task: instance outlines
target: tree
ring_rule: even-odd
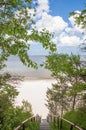
[[[54,55],[50,55],[46,57],[46,60],[44,64],[45,68],[51,71],[51,75],[56,79],[57,83],[56,83],[58,87],[56,92],[58,96],[57,99],[59,96],[59,90],[61,91],[61,95],[63,95],[59,98],[62,98],[58,101],[62,102],[60,100],[66,99],[65,98],[65,96],[68,100],[72,100],[71,101],[70,103],[69,101],[70,109],[74,110],[76,105],[76,101],[78,101],[78,95],[80,98],[82,93],[85,89],[86,91],[86,84],[84,79],[85,77],[86,77],[85,73],[86,73],[86,66],[83,65],[80,61],[80,56],[72,55],[70,56],[62,54],[52,54]],[[54,96],[55,92],[54,94],[53,92],[49,90],[48,93],[49,94],[53,96]],[[83,77],[84,76],[85,76],[84,78]]]
[[[86,71],[86,66],[82,66],[84,65],[80,62],[80,56],[72,55],[71,54],[70,61],[71,65],[70,63],[71,66],[69,75],[70,79],[71,87],[70,88],[69,95],[72,96],[72,110],[74,110],[76,106],[77,101],[78,103],[78,98],[81,98],[82,97],[82,93],[85,89],[86,91],[86,83],[83,78],[83,76],[85,76],[84,79],[85,77],[86,79],[86,75],[85,75]]]
[[[0,76],[0,129],[2,130],[6,129],[8,130],[13,129],[18,126],[21,122],[30,117],[33,115],[32,111],[32,107],[30,103],[27,101],[23,100],[22,102],[22,106],[18,107],[20,106],[15,106],[15,99],[17,95],[18,97],[19,92],[17,90],[15,86],[10,85],[7,83],[6,83],[9,78],[9,75],[7,74],[2,76]]]
[[[70,13],[70,16],[73,16],[75,20],[76,25],[80,26],[82,28],[86,31],[86,7],[85,5],[85,9],[84,9],[80,12],[75,11]],[[86,50],[86,38],[82,45],[82,47],[81,45],[82,49]],[[85,35],[84,31],[83,32]]]
[[[58,83],[58,79],[61,78],[62,78],[63,81],[65,77],[67,74],[67,70],[68,72],[70,68],[68,67],[70,67],[69,64],[69,57],[66,53],[65,55],[63,54],[52,54],[48,56],[46,56],[46,60],[44,64],[44,67],[49,70],[51,71],[51,76],[55,78],[57,81]]]
[[[75,19],[75,21],[77,25],[81,25],[83,27],[81,28],[86,28],[86,18],[85,20],[86,13],[86,9],[84,9],[80,12],[75,11],[70,13],[70,15],[73,15]]]
[[[21,109],[22,108],[24,112],[28,112],[32,114],[32,107],[30,103],[26,100],[23,100],[22,103]]]
[[[8,110],[12,109],[14,105],[14,102],[15,98],[18,94],[17,89],[14,87],[6,83],[7,78],[9,78],[9,76],[7,75],[3,76],[4,77],[0,76],[0,128],[4,128],[4,125],[5,121],[7,118],[6,114]]]
[[[29,41],[38,42],[42,43],[43,47],[46,49],[51,49],[49,50],[54,51],[56,50],[56,46],[51,40],[51,38],[54,36],[47,31],[48,30],[43,30],[40,32],[38,32],[35,28],[35,23],[34,19],[35,11],[35,7],[36,7],[32,0],[0,0],[0,54],[0,60],[2,61],[7,60],[7,58],[11,55],[18,55],[20,59],[23,63],[24,64],[28,66],[35,67],[36,67],[36,64],[31,61],[28,55],[28,50],[29,52],[30,46]],[[32,12],[34,13],[31,13]]]
[[[47,94],[48,103],[47,105],[51,113],[55,114],[55,116],[58,112],[60,115],[61,116],[63,116],[64,111],[67,110],[68,105],[67,101],[68,102],[66,94],[67,94],[68,88],[68,78],[69,80],[68,76],[67,71],[69,71],[69,57],[68,55],[58,54],[52,54],[54,55],[50,55],[46,57],[46,60],[44,65],[47,70],[48,68],[51,72],[52,78],[53,76],[56,80],[57,81],[56,84],[53,84],[51,89],[48,89]]]
[[[52,88],[50,90],[49,87],[46,94],[47,98],[47,102],[46,106],[48,107],[49,111],[49,112],[52,116],[52,113],[54,115],[58,115],[56,116],[60,115],[62,117],[65,110],[67,110],[67,106],[68,106],[66,95],[67,89],[67,85],[62,86],[64,85],[60,84],[62,85],[54,84],[52,84]]]

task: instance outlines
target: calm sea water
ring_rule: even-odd
[[[50,78],[51,76],[50,77],[50,72],[39,65],[45,61],[45,56],[38,55],[36,56],[30,56],[31,60],[37,63],[38,65],[38,69],[37,70],[29,67],[29,68],[23,65],[20,61],[18,57],[14,57],[14,56],[9,57],[8,61],[6,61],[6,63],[7,67],[2,70],[2,72],[8,72],[13,76],[24,76],[34,78]]]
[[[32,58],[30,59],[38,64],[38,69],[37,70],[29,67],[24,66],[20,61],[20,59],[16,56],[10,56],[7,62],[6,63],[7,67],[2,70],[1,72],[8,72],[13,76],[25,76],[23,77],[27,76],[25,77],[38,78],[51,78],[50,73],[51,72],[47,70],[40,66],[40,64],[44,62],[45,60],[45,56],[43,55],[34,55],[36,56],[33,55],[29,57]],[[84,61],[86,61],[86,56],[84,55],[85,56],[81,56],[81,60]]]

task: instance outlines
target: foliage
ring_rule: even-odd
[[[86,127],[86,109],[82,110],[84,111],[77,110],[75,111],[71,111],[65,114],[64,117],[65,118],[76,124],[82,128],[85,129]],[[65,125],[66,125],[66,124],[65,123]]]
[[[23,100],[23,103],[21,107],[17,106],[16,108],[14,105],[16,96],[18,96],[18,92],[15,86],[13,86],[7,83],[8,79],[9,81],[10,75],[8,74],[4,74],[6,75],[0,75],[0,128],[1,130],[5,129],[10,130],[10,129],[14,129],[14,127],[18,126],[21,122],[22,121],[31,116],[32,116],[32,111],[31,104],[26,101]]]
[[[84,65],[80,62],[80,56],[78,56],[72,55],[70,58],[71,67],[70,70],[71,73],[69,73],[70,81],[72,87],[70,87],[70,90],[68,95],[71,96],[72,96],[73,101],[72,99],[73,104],[72,105],[72,109],[75,109],[76,105],[77,101],[78,103],[78,98],[81,98],[82,97],[82,93],[85,89],[86,91],[86,83],[83,78],[83,74],[86,78],[85,72],[86,74],[86,65],[82,66]]]
[[[66,110],[67,110],[68,105],[66,96],[67,86],[65,85],[60,84],[63,86],[61,86],[57,84],[52,84],[52,88],[50,90],[49,87],[46,94],[47,98],[47,102],[46,106],[48,107],[50,114],[57,115],[61,114],[59,115],[62,116],[63,115],[63,111]]]
[[[70,121],[76,125],[84,129],[85,130],[86,126],[86,108],[83,108],[83,111],[80,107],[79,109],[75,109],[77,110],[70,111],[65,114],[64,114],[63,118],[64,118]],[[69,123],[63,120],[62,125],[62,129],[67,130],[69,130],[71,126]],[[52,122],[50,124],[51,130],[58,130],[58,123],[54,124],[56,123]],[[73,130],[77,130],[78,129],[73,127]],[[60,123],[60,122],[59,121],[59,123]]]
[[[58,130],[58,126],[56,122],[56,124],[53,122],[51,122],[50,125],[51,130]]]
[[[68,81],[67,72],[69,68],[68,69],[69,65],[69,58],[68,60],[69,56],[68,55],[60,54],[54,54],[46,57],[45,68],[50,70],[51,72],[52,77],[54,77],[57,81],[57,83],[52,85],[52,88],[50,89],[48,89],[46,96],[47,94],[47,102],[48,102],[47,106],[50,112],[51,113],[55,115],[60,114],[61,116],[63,115],[63,111],[66,110],[67,110],[68,105],[68,101],[66,95],[68,90],[68,86],[67,81]]]
[[[39,124],[40,126],[39,122],[29,121],[27,125],[28,125],[27,129],[25,130],[39,130]]]
[[[18,55],[23,64],[29,66],[27,67],[31,67],[36,68],[37,67],[36,63],[33,63],[29,57],[28,52],[30,48],[30,41],[37,42],[41,43],[44,48],[47,49],[48,49],[53,52],[56,50],[56,46],[51,40],[51,39],[53,36],[53,34],[51,34],[46,30],[45,29],[41,31],[40,32],[35,29],[35,24],[34,17],[36,12],[35,8],[36,6],[32,0],[0,0],[0,70],[4,67],[5,67],[4,61],[7,60],[10,55]],[[8,129],[6,130],[14,129],[14,126],[18,125],[20,122],[24,120],[27,116],[31,116],[32,115],[32,111],[31,104],[30,105],[27,101],[23,101],[23,105],[20,107],[14,107],[14,102],[15,98],[18,94],[17,89],[13,86],[7,83],[6,81],[9,80],[10,75],[8,74],[6,75],[0,75],[0,129]]]
[[[7,111],[7,108],[10,109],[8,108],[13,107],[15,97],[19,94],[18,93],[15,87],[12,86],[4,82],[6,82],[4,79],[6,78],[6,74],[3,78],[2,76],[2,80],[0,77],[0,114],[1,112],[0,117],[1,122],[3,122],[3,119],[5,111]]]
[[[7,59],[10,55],[18,55],[20,59],[25,65],[33,67],[37,67],[36,64],[31,61],[28,55],[28,52],[30,48],[29,40],[30,41],[43,43],[42,44],[45,49],[50,49],[52,52],[56,50],[56,46],[51,40],[51,38],[54,36],[51,34],[46,30],[45,29],[40,32],[38,32],[35,28],[34,23],[35,25],[34,17],[35,13],[35,9],[36,5],[34,4],[32,0],[0,0],[0,54],[0,63]],[[34,13],[31,13],[32,12]],[[0,65],[1,66],[1,63]],[[3,67],[0,67],[1,68]]]
[[[83,26],[82,27],[82,28],[86,28],[86,18],[85,20],[86,13],[86,9],[84,9],[80,12],[76,12],[76,11],[70,13],[70,16],[74,16],[76,24],[79,25]]]
[[[47,91],[48,104],[47,105],[51,113],[54,112],[53,109],[57,110],[56,109],[55,107],[59,107],[58,106],[62,109],[61,112],[62,113],[64,112],[62,112],[65,108],[74,109],[75,109],[77,102],[79,103],[79,99],[81,99],[83,90],[86,90],[86,83],[84,79],[85,79],[86,75],[85,76],[86,71],[86,65],[83,65],[80,61],[80,56],[72,55],[71,56],[62,54],[54,54],[46,57],[46,60],[44,64],[45,68],[51,71],[51,75],[56,79],[57,83],[53,85],[53,87]],[[85,77],[83,78],[84,75]],[[52,113],[55,114],[57,113]]]
[[[80,12],[75,11],[70,13],[70,16],[73,16],[75,20],[75,24],[79,26],[85,30],[86,32],[86,7],[85,5],[85,9],[84,9]],[[86,38],[83,44],[82,42],[82,44],[81,48],[84,50],[86,50]],[[84,30],[83,33],[84,34],[85,34]]]
[[[22,107],[18,107],[18,105],[15,109],[15,107],[11,108],[13,107],[8,108],[4,114],[4,123],[2,124],[1,122],[1,128],[4,129],[13,129],[19,125],[21,124],[21,122],[28,118],[32,116],[32,113],[30,111],[24,112],[26,111],[23,111]]]
[[[32,113],[32,107],[30,103],[29,104],[27,100],[23,100],[22,103],[21,109],[22,108],[24,112],[28,112]]]
[[[66,74],[66,71],[69,71],[67,70],[69,66],[68,56],[69,57],[68,55],[60,54],[52,54],[48,56],[46,56],[46,60],[44,64],[45,68],[51,71],[51,76],[55,78],[56,79],[58,79],[58,77],[63,77],[62,73],[63,75],[63,73]]]

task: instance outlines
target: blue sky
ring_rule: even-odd
[[[51,10],[50,14],[54,16],[57,15],[58,15],[64,18],[64,20],[67,20],[68,22],[69,13],[76,10],[82,10],[84,8],[86,1],[86,0],[49,0],[50,6],[50,10]]]
[[[73,11],[78,11],[80,13],[81,10],[84,9],[86,1],[86,0],[38,0],[38,5],[36,15],[37,22],[36,20],[36,26],[37,30],[41,31],[44,27],[45,28],[51,33],[54,33],[54,38],[51,40],[55,43],[56,43],[58,50],[58,52],[62,52],[66,53],[66,50],[68,54],[71,51],[75,53],[73,54],[77,54],[80,51],[78,46],[83,42],[86,37],[85,35],[82,35],[83,30],[80,27],[76,26],[74,20],[75,20],[73,16],[69,18],[69,13]],[[38,44],[32,43],[31,46],[30,54],[33,55],[47,54],[47,50],[45,53],[45,51],[40,44]],[[67,50],[66,49],[67,46]],[[77,49],[78,47],[78,51]]]

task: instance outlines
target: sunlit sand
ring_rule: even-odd
[[[55,80],[51,79],[42,79],[38,80],[38,79],[33,80],[29,80],[25,79],[27,80],[21,82],[19,86],[18,84],[19,88],[18,86],[19,95],[16,100],[16,104],[19,105],[21,105],[21,103],[23,99],[26,100],[32,104],[33,113],[35,114],[39,114],[40,115],[44,118],[47,116],[48,112],[48,110],[46,106],[45,107],[46,101],[46,94],[47,88],[51,88],[53,82],[54,84],[55,82]]]

